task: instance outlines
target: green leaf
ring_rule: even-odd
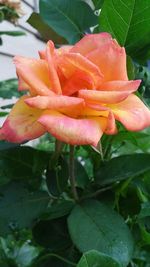
[[[40,14],[44,22],[47,24],[55,31],[60,35],[64,37],[68,42],[72,44],[79,40],[80,40],[84,33],[86,31],[92,26],[96,25],[97,23],[97,17],[92,10],[89,5],[84,2],[80,0],[75,0],[77,1],[71,0],[50,0],[52,1],[46,0],[40,0]]]
[[[39,249],[30,245],[26,243],[17,250],[19,251],[16,251],[17,255],[16,260],[15,258],[15,262],[19,265],[17,266],[28,267],[38,255],[39,253]]]
[[[29,244],[28,240],[26,241],[21,241],[15,238],[14,239],[12,235],[10,235],[6,237],[8,238],[3,239],[5,238],[0,237],[0,258],[4,260],[6,260],[6,262],[11,262],[16,265],[15,266],[28,267],[39,254],[40,253],[40,249],[30,244]],[[11,265],[9,266],[14,266],[14,265],[9,264]]]
[[[4,14],[1,10],[0,13],[0,24],[4,19]]]
[[[78,267],[120,267],[121,265],[112,258],[105,254],[99,252],[95,250],[91,250],[91,251],[85,253],[82,257],[77,266]]]
[[[10,113],[6,112],[0,112],[0,117],[4,117],[8,115]]]
[[[68,225],[70,234],[73,242],[81,252],[86,252],[93,249],[106,254],[111,257],[118,261],[121,265],[126,267],[130,260],[133,252],[133,242],[132,237],[128,228],[121,216],[111,209],[104,204],[94,200],[90,200],[82,203],[82,204],[76,206],[72,211],[68,219]]]
[[[43,219],[50,220],[62,217],[70,213],[70,212],[74,206],[74,203],[72,201],[66,200],[62,200],[60,203],[54,204],[50,207],[47,210],[45,214],[43,214],[41,218]]]
[[[23,180],[29,183],[30,185],[35,187],[41,180],[42,174],[45,169],[47,164],[48,164],[49,154],[32,148],[30,147],[18,147],[18,146],[13,148],[7,149],[4,150],[0,149],[0,185],[7,183],[8,181],[15,180]]]
[[[19,36],[26,35],[26,33],[21,31],[0,31],[0,35],[4,35],[15,36]]]
[[[68,247],[71,245],[71,241],[69,236],[67,228],[66,219],[67,218],[63,217],[61,218],[54,219],[52,220],[48,220],[44,221],[42,220],[35,225],[32,232],[33,232],[33,235],[34,239],[39,245],[49,249],[51,251],[56,251],[67,248]]]
[[[125,46],[128,54],[133,58],[137,59],[141,59],[148,52],[150,43],[150,0],[127,0],[129,1],[124,0],[108,0],[104,2],[100,15],[99,20],[101,30],[109,32],[116,38],[120,45]]]
[[[27,21],[27,22],[39,32],[44,40],[46,41],[51,40],[56,44],[66,44],[67,42],[64,38],[59,35],[50,27],[43,21],[40,15],[34,12],[33,12]]]
[[[143,218],[150,216],[150,202],[145,202],[147,203],[142,203],[141,210],[138,216],[138,218],[142,219]]]
[[[102,165],[100,167],[95,173],[95,179],[97,183],[103,186],[106,185],[111,184],[111,183],[124,180],[128,178],[137,176],[149,170],[150,170],[150,163],[149,165],[150,159],[150,154],[133,154],[131,155],[126,155],[114,158],[109,161],[106,162]]]
[[[129,80],[134,80],[135,78],[135,69],[134,64],[130,56],[127,56],[127,72]]]
[[[18,80],[16,79],[8,79],[10,80],[1,81],[0,84],[0,97],[5,98],[3,99],[12,98],[13,96],[15,97],[19,97],[23,94],[21,92],[17,91],[18,87]]]
[[[78,160],[75,160],[75,174],[77,186],[83,189],[84,189],[89,182],[89,178],[87,173],[85,169],[82,165]]]
[[[19,146],[19,144],[14,143],[10,143],[6,141],[0,141],[0,151],[6,150],[12,148]]]
[[[31,225],[36,218],[43,212],[44,212],[47,206],[49,199],[49,197],[47,193],[38,191],[32,192],[30,192],[27,188],[25,184],[21,183],[17,182],[19,183],[10,183],[9,185],[0,187],[0,212],[1,216],[0,221],[0,236],[4,236],[8,233],[13,229],[19,229],[31,226]]]
[[[101,8],[104,2],[104,0],[93,0],[94,5],[96,10]]]

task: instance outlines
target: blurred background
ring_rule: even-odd
[[[0,24],[0,31],[22,31],[26,33],[25,35],[16,37],[5,35],[2,36],[3,41],[3,45],[1,46],[0,47],[0,81],[7,79],[16,77],[15,67],[12,60],[15,55],[19,55],[31,57],[37,57],[37,51],[42,49],[44,46],[44,42],[43,42],[38,38],[38,34],[35,29],[31,27],[28,23],[26,23],[27,20],[30,16],[33,11],[37,12],[38,10],[38,0],[27,0],[23,1],[23,0],[21,2],[21,8],[23,12],[23,16],[16,22],[16,26],[12,23],[5,20],[1,23]],[[3,0],[0,0],[0,4],[1,2]]]

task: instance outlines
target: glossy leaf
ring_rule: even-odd
[[[27,22],[39,32],[44,40],[46,41],[51,40],[56,44],[66,44],[67,42],[64,38],[60,36],[50,27],[43,21],[40,15],[41,14],[38,14],[34,12],[33,12],[27,21]]]
[[[106,254],[111,257],[118,261],[121,265],[126,267],[130,260],[133,252],[133,242],[131,234],[129,230],[121,216],[111,209],[104,204],[94,200],[90,200],[76,206],[71,213],[68,219],[68,225],[70,234],[73,242],[81,252],[86,252],[93,249]]]
[[[99,21],[101,30],[104,31],[110,32],[113,36],[121,45],[126,47],[127,53],[132,57],[136,59],[142,59],[144,55],[146,55],[149,49],[150,41],[150,15],[149,17],[150,9],[150,0],[127,0],[129,1],[123,0],[105,0],[101,12]]]
[[[85,188],[89,181],[89,178],[87,173],[83,165],[77,160],[75,162],[75,175],[78,188],[79,187],[83,189]]]
[[[93,0],[94,5],[96,10],[101,8],[104,2],[104,0]]]
[[[33,222],[41,213],[45,211],[46,208],[49,201],[49,197],[47,193],[38,191],[34,192],[30,192],[27,188],[25,184],[21,183],[17,182],[19,183],[10,183],[9,185],[0,187],[0,212],[1,216],[0,221],[0,235],[3,236],[15,229],[19,229],[27,227],[30,227]]]
[[[40,181],[41,182],[42,173],[43,173],[48,163],[49,158],[49,154],[32,148],[30,147],[22,147],[16,146],[14,143],[12,146],[7,143],[3,143],[2,149],[0,146],[0,185],[7,183],[8,181],[15,180],[22,180],[26,181],[31,185],[36,186],[39,182]],[[10,149],[7,149],[3,150],[3,145],[6,149],[5,144]]]
[[[78,267],[109,267],[121,267],[121,265],[116,261],[112,258],[105,254],[99,252],[95,250],[91,250],[91,251],[85,253],[82,257],[77,266]]]
[[[88,28],[97,24],[97,17],[92,10],[89,5],[84,2],[80,0],[73,1],[67,0],[50,0],[52,1],[46,0],[40,0],[40,14],[44,22],[47,24],[55,31],[60,35],[64,37],[68,42],[72,44],[79,40],[80,40],[83,35],[88,29]]]
[[[142,204],[140,214],[139,212],[138,218],[143,219],[141,218],[149,217],[150,215],[150,202],[146,202]]]
[[[56,219],[64,216],[69,214],[74,206],[74,203],[72,201],[66,200],[62,200],[62,201],[56,204],[54,204],[50,207],[47,209],[46,213],[43,214],[41,218],[44,220],[44,219],[49,220]]]
[[[104,186],[105,185],[111,184],[111,183],[124,180],[128,178],[137,176],[149,170],[150,170],[150,163],[149,165],[150,159],[150,155],[148,154],[134,154],[132,155],[126,155],[114,158],[109,161],[104,162],[104,164],[100,166],[100,167],[95,173],[95,179],[97,183]]]

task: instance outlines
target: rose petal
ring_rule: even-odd
[[[122,101],[126,98],[127,98],[130,93],[130,91],[106,91],[88,90],[80,90],[79,93],[78,92],[80,98],[82,98],[88,102],[104,103],[106,104],[117,103]]]
[[[91,76],[87,73],[83,71],[78,71],[80,70],[76,71],[72,77],[65,81],[63,86],[62,91],[64,95],[71,95],[75,93],[81,89],[85,88],[90,89],[94,89],[95,87],[94,81],[93,80]]]
[[[114,114],[116,119],[120,121],[128,130],[133,131],[139,131],[144,129],[145,128],[150,126],[150,111],[139,98],[135,95],[131,94],[127,99],[115,105],[109,105]]]
[[[29,92],[31,88],[30,87],[27,83],[26,84],[22,78],[18,76],[18,91],[20,91],[29,90]]]
[[[88,34],[83,37],[80,41],[76,43],[70,51],[71,52],[75,53],[79,53],[85,56],[89,53],[105,44],[111,40],[113,40],[112,39],[111,35],[105,32],[97,34]]]
[[[103,118],[97,120],[91,119],[74,119],[66,116],[58,112],[51,112],[49,111],[44,114],[40,117],[38,121],[46,128],[48,132],[58,139],[66,143],[68,143],[72,145],[82,145],[89,144],[95,146],[96,146],[101,137],[103,133],[102,127],[106,127],[104,120],[103,119]]]
[[[114,114],[110,111],[108,117],[107,122],[107,126],[105,130],[105,133],[109,135],[117,134],[118,131],[116,125]]]
[[[92,62],[98,66],[102,74],[104,75],[103,82],[115,80],[128,80],[127,72],[126,67],[126,55],[125,50],[124,48],[119,46],[114,40],[110,40],[109,42],[103,45],[99,48],[95,50],[94,50],[87,55],[87,58]]]
[[[52,90],[57,94],[61,94],[61,87],[60,83],[55,66],[53,61],[54,45],[52,41],[49,41],[47,44],[46,53],[46,57],[48,64],[49,69],[49,73],[51,84]]]
[[[42,135],[46,132],[44,128],[37,120],[41,114],[41,111],[34,108],[30,108],[29,106],[24,103],[24,100],[28,98],[25,96],[20,98],[14,106],[11,111],[5,122],[0,130],[0,139],[2,140],[6,140],[12,142],[19,143],[30,140],[34,139]]]
[[[25,99],[25,103],[32,107],[35,107],[41,109],[62,109],[67,107],[68,108],[72,108],[74,105],[76,108],[81,105],[83,107],[84,100],[80,98],[75,97],[61,96],[56,96],[58,95],[52,97],[48,96],[38,96],[30,98]]]
[[[49,76],[48,67],[47,63],[43,60],[39,59],[39,60],[22,57],[17,56],[14,60],[16,67],[18,76],[19,76],[21,80],[25,82],[28,86],[28,87],[32,89],[32,94],[34,90],[35,95],[36,94],[43,95],[51,95],[54,93],[50,90],[51,86],[50,80]]]
[[[96,90],[109,91],[125,91],[129,90],[131,92],[129,93],[135,92],[138,88],[141,82],[141,80],[135,80],[123,81],[115,80],[117,81],[112,81],[106,82],[100,85],[98,89]]]
[[[72,53],[69,53],[65,54],[61,57],[59,62],[59,66],[61,69],[61,70],[65,76],[65,77],[69,78],[78,70],[86,72],[87,74],[91,76],[95,84],[95,88],[96,87],[101,84],[101,81],[103,77],[98,67],[81,55],[80,54]]]

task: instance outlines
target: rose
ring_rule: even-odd
[[[120,121],[129,131],[139,131],[150,125],[150,111],[134,93],[140,84],[140,80],[128,81],[126,66],[126,56],[125,49],[119,46],[117,42],[107,33],[95,34],[87,35],[81,40],[73,46],[65,46],[59,49],[55,49],[51,41],[47,42],[46,50],[40,52],[40,59],[31,59],[17,56],[14,61],[19,79],[19,90],[29,90],[28,94],[20,98],[13,108],[0,131],[1,138],[12,142],[21,142],[39,137],[47,131],[61,141],[74,145],[81,145],[88,144],[96,146],[103,133],[109,134],[113,134],[117,133],[116,120]]]

